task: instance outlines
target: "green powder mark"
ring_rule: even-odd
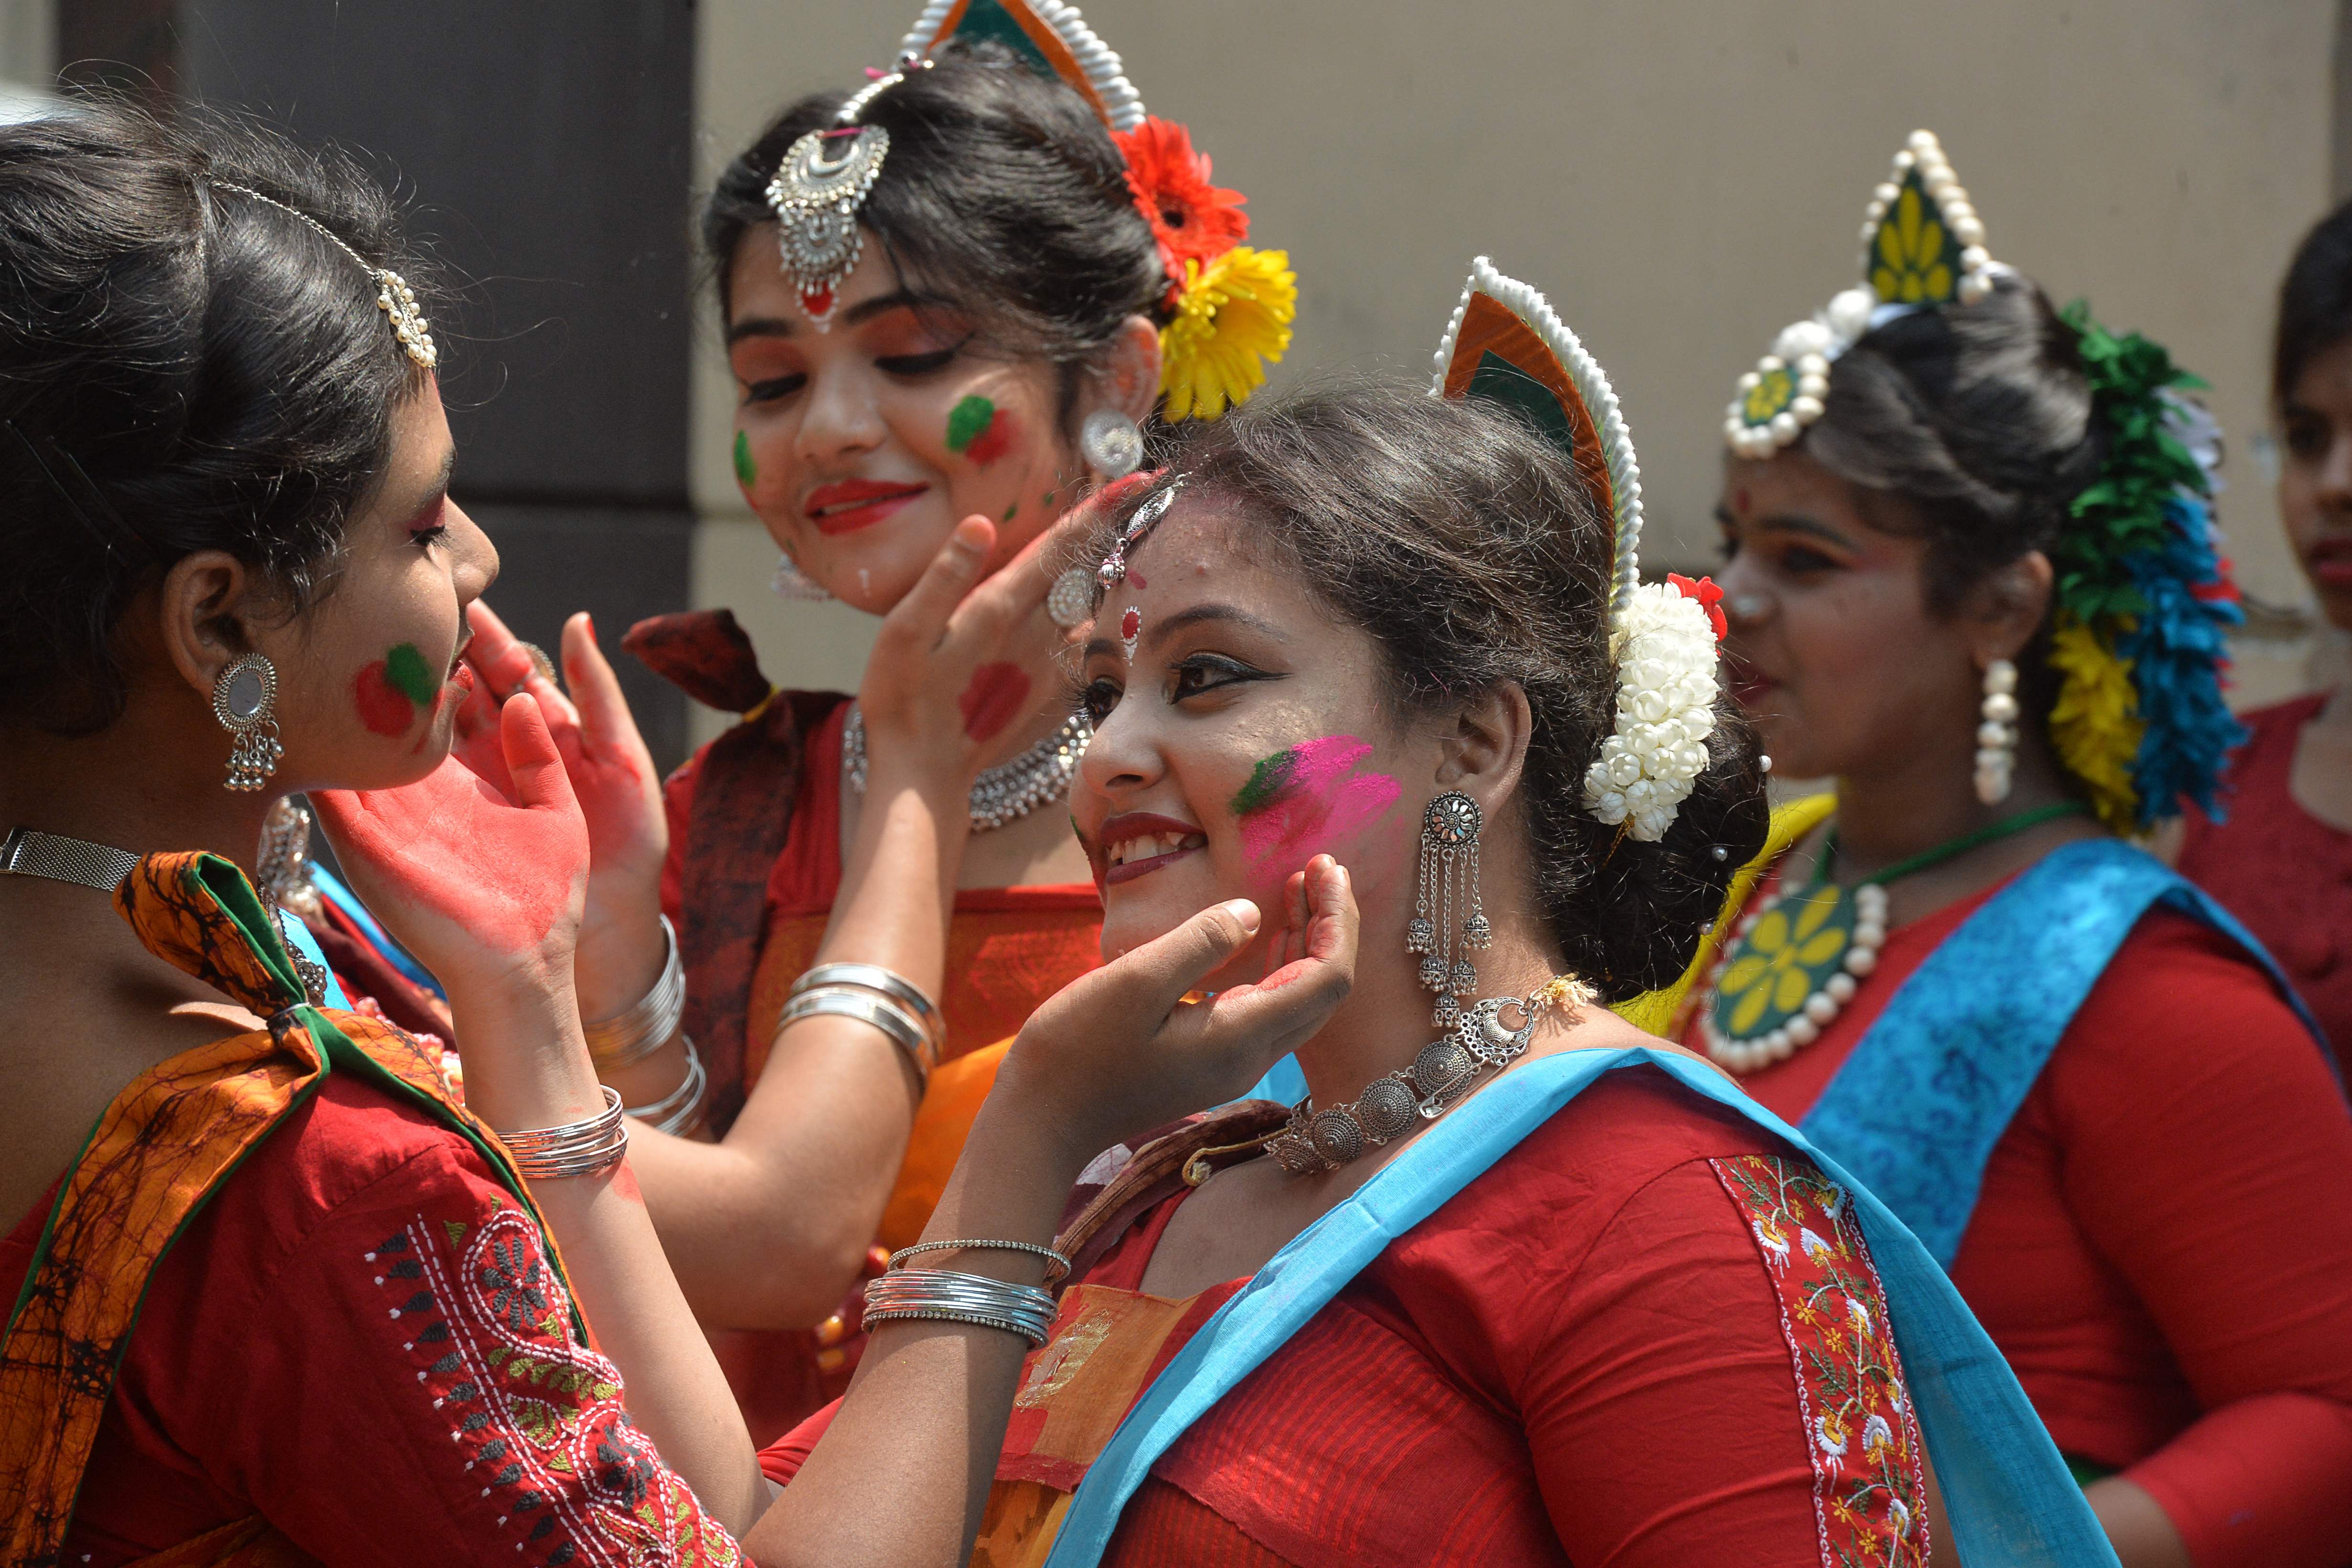
[[[415,646],[404,643],[391,649],[385,659],[387,683],[419,706],[430,704],[441,683]]]
[[[1008,524],[1012,522],[1017,515],[1019,509],[1018,501],[1016,501],[1009,506],[1001,521]]]
[[[1296,760],[1294,751],[1286,750],[1264,759],[1256,763],[1249,779],[1228,805],[1235,816],[1246,816],[1267,805],[1289,784],[1295,767]]]
[[[995,405],[986,396],[973,395],[963,397],[951,410],[947,421],[945,441],[949,451],[961,455],[987,430],[995,415]]]
[[[747,489],[756,484],[758,476],[746,432],[739,430],[736,434],[732,453],[734,471],[740,484]]]

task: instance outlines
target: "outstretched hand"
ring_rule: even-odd
[[[659,777],[614,672],[599,649],[591,616],[578,612],[566,621],[560,650],[569,696],[547,678],[528,648],[487,605],[478,600],[467,608],[473,636],[466,656],[477,677],[475,689],[457,715],[457,752],[471,770],[503,789],[505,764],[499,735],[500,706],[519,691],[532,696],[543,712],[587,826],[592,858],[581,933],[581,1005],[585,1016],[600,1017],[625,1007],[650,987],[665,955],[657,923],[659,879],[668,842]]]
[[[1035,691],[1022,660],[1034,650],[1020,646],[1052,584],[1046,565],[1052,530],[1033,541],[1003,568],[982,578],[997,531],[986,518],[973,515],[960,523],[916,584],[885,617],[859,688],[859,703],[868,739],[869,775],[894,768],[942,771],[940,780],[961,792],[977,773],[990,742],[1038,711],[1046,694]]]
[[[370,910],[452,991],[552,976],[567,984],[589,864],[589,837],[559,750],[537,700],[518,694],[498,714],[499,782],[484,779],[453,755],[423,781],[391,791],[315,791],[310,797],[352,886]]]
[[[1082,1158],[1144,1130],[1233,1099],[1323,1026],[1351,988],[1360,921],[1349,873],[1329,856],[1317,856],[1286,889],[1292,906],[1265,978],[1192,1001],[1201,984],[1243,952],[1259,932],[1261,912],[1246,899],[1222,903],[1072,983],[1037,1009],[1006,1056],[994,1093],[1022,1101],[1024,1118]]]

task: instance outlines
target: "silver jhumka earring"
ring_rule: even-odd
[[[1434,798],[1425,809],[1420,844],[1415,913],[1407,927],[1406,952],[1420,956],[1420,983],[1438,995],[1431,1022],[1440,1029],[1452,1030],[1460,1019],[1460,998],[1475,994],[1478,977],[1470,952],[1486,950],[1491,942],[1491,928],[1480,903],[1478,841],[1484,816],[1475,800],[1462,792],[1450,791]]]
[[[274,710],[278,681],[273,666],[264,655],[254,651],[238,658],[217,673],[210,699],[216,721],[235,737],[227,766],[226,787],[235,792],[260,791],[284,753]]]

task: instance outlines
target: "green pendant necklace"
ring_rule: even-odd
[[[1874,969],[1886,935],[1887,885],[1982,846],[2086,808],[2065,801],[2009,816],[1895,863],[1848,889],[1829,879],[1838,846],[1834,827],[1826,837],[1809,882],[1794,892],[1775,892],[1739,923],[1737,938],[1711,972],[1698,1012],[1709,1058],[1736,1074],[1752,1072],[1780,1060],[1816,1039]]]

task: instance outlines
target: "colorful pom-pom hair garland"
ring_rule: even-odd
[[[2244,736],[2222,696],[2226,628],[2243,620],[2211,509],[2221,443],[2211,416],[2184,395],[2203,384],[2177,367],[2162,346],[2138,334],[2110,334],[2079,300],[2060,313],[2074,335],[2108,443],[2099,475],[2070,505],[2069,521],[2052,548],[2056,602],[2048,661],[2061,681],[2048,722],[2053,746],[2105,825],[2121,834],[2145,833],[2189,800],[2217,815],[2219,780],[2228,751]],[[1862,231],[1864,284],[1837,294],[1817,316],[1787,328],[1755,370],[1742,376],[1723,426],[1727,446],[1742,458],[1769,459],[1822,416],[1832,364],[1868,331],[1908,312],[1975,303],[2011,270],[1985,250],[1983,224],[1932,132],[1916,131],[1873,195]]]
[[[1632,440],[1607,374],[1538,291],[1501,273],[1478,257],[1436,353],[1432,396],[1482,398],[1512,409],[1557,443],[1569,455],[1613,532],[1610,651],[1620,673],[1613,729],[1584,778],[1584,805],[1595,818],[1644,842],[1663,838],[1706,764],[1719,684],[1717,657],[1724,622],[1716,584],[1671,575],[1667,584],[1643,584],[1638,575],[1643,491]]]
[[[801,286],[803,306],[821,328],[830,318],[835,289],[858,259],[856,212],[879,174],[889,142],[879,127],[859,127],[857,118],[877,95],[929,62],[950,39],[995,42],[1081,93],[1102,119],[1126,162],[1129,191],[1155,238],[1169,284],[1162,302],[1171,318],[1160,332],[1162,414],[1169,420],[1216,418],[1254,394],[1290,345],[1297,307],[1297,279],[1286,252],[1247,247],[1248,220],[1241,193],[1213,185],[1210,159],[1194,150],[1185,126],[1149,116],[1119,58],[1085,23],[1078,9],[1056,0],[929,0],[899,47],[897,68],[851,97],[829,132],[814,132],[788,152],[769,194],[782,225],[784,266]]]

